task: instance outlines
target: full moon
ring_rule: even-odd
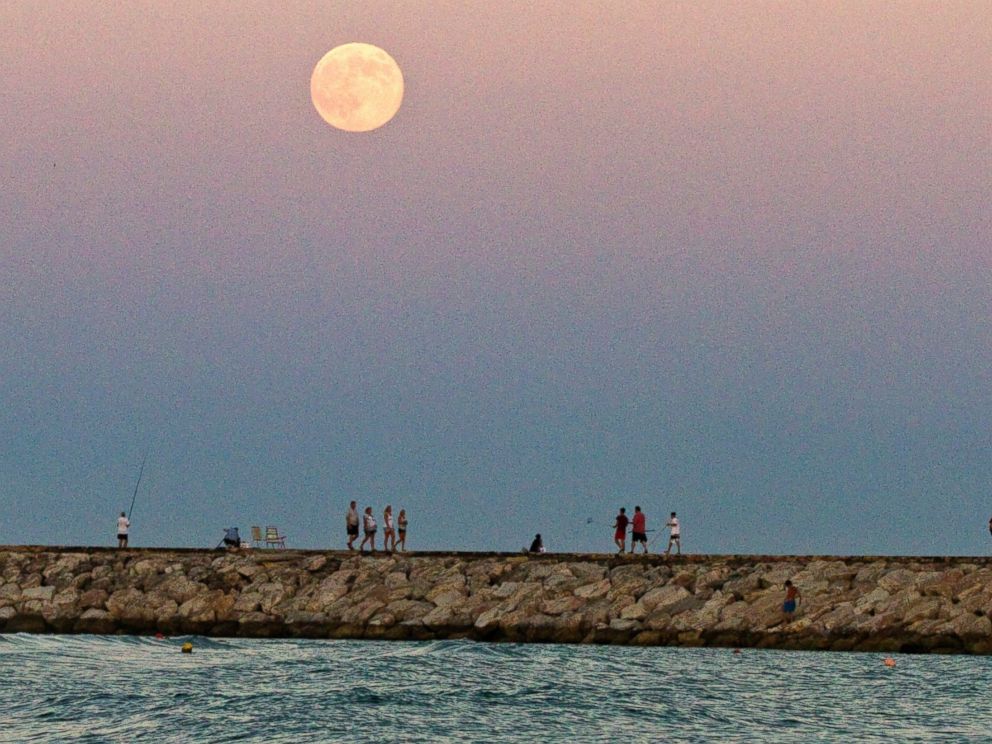
[[[383,50],[371,44],[349,43],[334,48],[325,54],[316,65],[311,76],[311,97],[316,110],[327,123],[341,130],[352,132],[366,132],[382,126],[392,119],[402,103],[404,88],[402,72],[393,58]]]

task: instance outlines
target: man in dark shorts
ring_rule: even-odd
[[[644,553],[648,553],[648,544],[646,532],[646,516],[642,511],[640,506],[635,506],[635,511],[632,521],[632,536],[631,553],[636,552],[637,543],[641,543]]]
[[[625,508],[620,508],[614,527],[615,529],[615,543],[618,548],[618,553],[625,553],[626,532],[629,523],[629,519],[626,515]]]
[[[348,539],[347,546],[349,550],[354,550],[353,542],[359,536],[359,515],[357,509],[357,501],[351,501],[349,509],[346,516],[346,527]]]

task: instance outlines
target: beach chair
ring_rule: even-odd
[[[258,547],[262,545],[264,541],[262,532],[261,527],[257,526],[251,526],[251,539],[253,547]]]
[[[277,547],[285,548],[285,535],[280,535],[277,528],[273,526],[267,526],[265,530],[265,544],[269,547],[279,546]]]

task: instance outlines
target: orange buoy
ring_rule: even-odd
[[[885,666],[891,668],[896,666],[896,662],[893,658],[889,657],[886,657],[883,662]]]

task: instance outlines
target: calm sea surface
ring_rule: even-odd
[[[339,641],[154,639],[121,637],[0,635],[0,741],[298,742],[489,741],[525,742],[644,741],[989,741],[992,737],[992,658],[966,657],[896,656],[897,667],[886,669],[880,655],[715,650],[532,645],[491,645],[466,642],[386,643]],[[195,643],[192,656],[179,653],[186,640]]]

